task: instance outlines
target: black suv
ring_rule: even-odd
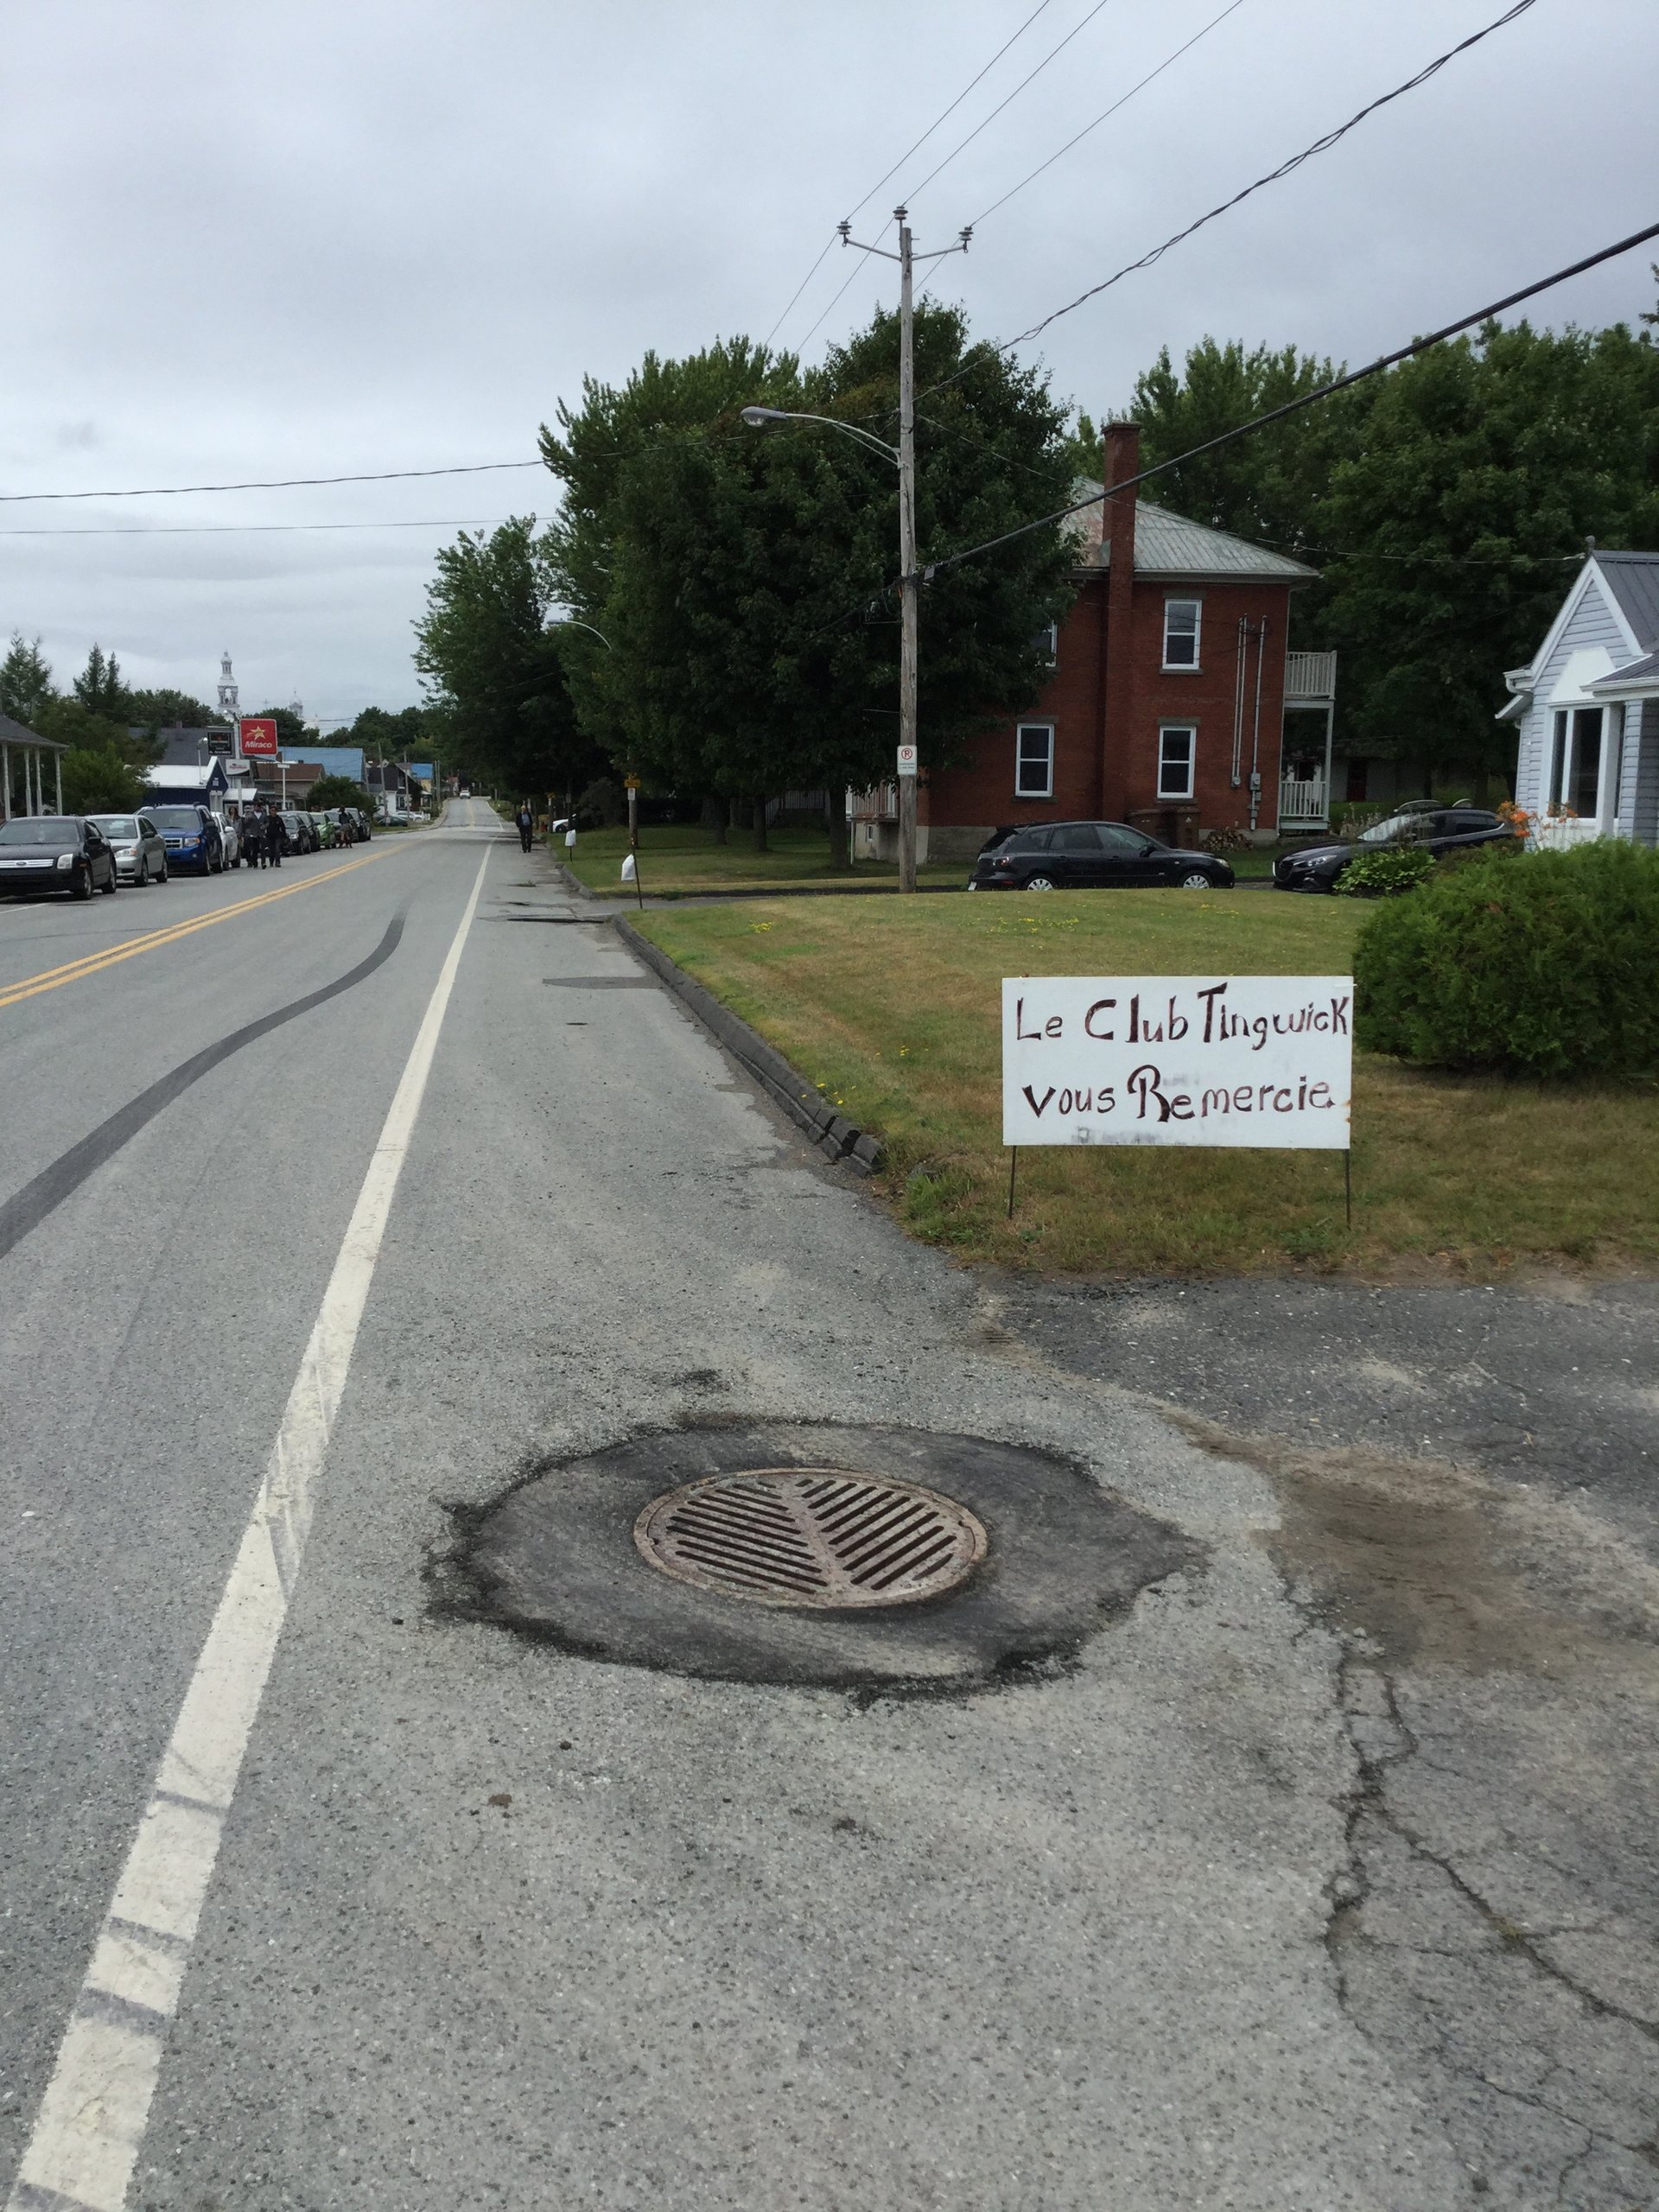
[[[1404,807],[1363,831],[1353,841],[1306,847],[1280,857],[1274,865],[1274,884],[1280,890],[1331,891],[1347,864],[1363,854],[1395,847],[1418,846],[1433,855],[1509,840],[1516,834],[1495,812],[1463,804],[1446,807],[1419,804]]]
[[[967,888],[1033,891],[1093,887],[1170,887],[1210,890],[1232,887],[1236,879],[1229,862],[1210,853],[1172,849],[1128,825],[1110,822],[1072,822],[995,830],[981,850]]]

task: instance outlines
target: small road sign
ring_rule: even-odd
[[[900,745],[897,749],[897,772],[901,777],[915,777],[918,772],[918,747],[913,745]]]

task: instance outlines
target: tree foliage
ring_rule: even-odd
[[[28,641],[19,631],[11,634],[9,648],[0,665],[0,712],[26,726],[34,727],[37,715],[58,694],[52,670],[43,653],[40,637]]]
[[[216,716],[206,703],[191,695],[172,687],[133,690],[128,693],[128,710],[131,722],[153,733],[163,728],[202,728],[213,725]]]
[[[148,797],[148,785],[116,744],[111,742],[98,746],[74,747],[60,758],[64,809],[69,813],[130,812]]]
[[[664,785],[761,797],[784,789],[867,784],[890,772],[897,728],[897,473],[878,451],[831,429],[803,423],[759,435],[740,419],[752,402],[845,420],[890,442],[897,434],[898,318],[884,314],[812,373],[738,339],[677,363],[650,357],[620,391],[588,380],[581,410],[561,410],[558,433],[543,431],[543,456],[565,485],[565,511],[547,535],[549,563],[560,595],[610,644],[572,632],[566,660],[578,711],[617,760]],[[921,598],[919,734],[925,760],[957,758],[976,733],[1033,697],[1047,671],[1036,633],[1065,608],[1070,555],[1053,530],[939,575]],[[1062,503],[1069,476],[1061,415],[1039,377],[984,355],[925,409],[918,439],[918,531],[924,563]],[[961,312],[925,302],[915,318],[918,386],[938,384],[962,368],[966,334]]]
[[[310,788],[307,799],[308,808],[315,811],[346,807],[359,808],[366,813],[372,813],[372,800],[365,787],[354,779],[342,774],[327,774],[318,779]]]
[[[124,724],[131,720],[131,694],[122,676],[118,658],[113,652],[105,657],[99,644],[93,642],[83,672],[73,679],[73,696],[92,713]]]
[[[1323,571],[1322,585],[1297,594],[1296,642],[1342,653],[1338,731],[1352,748],[1415,763],[1427,785],[1437,769],[1485,776],[1501,767],[1513,737],[1492,719],[1506,696],[1502,671],[1529,658],[1557,609],[1589,536],[1609,546],[1652,545],[1659,531],[1659,346],[1624,328],[1541,333],[1523,322],[1443,344],[1373,380],[1167,474],[1147,489],[1157,504],[1303,557]],[[1133,405],[1148,463],[1165,460],[1329,379],[1336,365],[1309,355],[1203,340],[1177,373],[1166,353],[1138,380]]]
[[[448,759],[509,789],[565,791],[587,779],[592,749],[580,732],[564,677],[562,634],[548,626],[556,587],[545,545],[537,536],[533,517],[506,521],[488,535],[462,532],[454,545],[440,550],[424,616],[417,622],[416,664],[448,740]]]

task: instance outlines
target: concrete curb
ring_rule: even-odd
[[[880,1141],[851,1123],[774,1048],[693,979],[622,915],[617,915],[613,925],[628,946],[679,998],[706,1030],[779,1107],[809,1135],[828,1159],[844,1164],[868,1177],[880,1161]]]

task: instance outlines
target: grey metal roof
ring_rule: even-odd
[[[1151,576],[1247,576],[1287,581],[1314,581],[1319,572],[1287,556],[1191,520],[1143,500],[1135,501],[1135,574]],[[1109,566],[1109,549],[1103,544],[1103,504],[1092,504],[1077,518],[1084,565]],[[1078,499],[1104,493],[1102,482],[1084,478],[1075,486]]]
[[[1634,682],[1650,683],[1659,678],[1659,650],[1625,664],[1586,687],[1592,693],[1614,689]]]
[[[1599,550],[1592,557],[1644,652],[1659,649],[1659,552],[1605,552]]]
[[[39,734],[30,728],[0,712],[0,741],[7,744],[61,752],[70,749],[67,743],[50,740]]]

